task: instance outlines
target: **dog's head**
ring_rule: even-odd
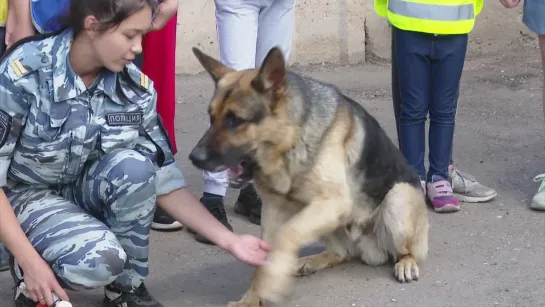
[[[210,127],[199,141],[190,154],[189,158],[197,168],[215,172],[229,170],[231,187],[240,188],[253,179],[253,173],[259,166],[259,157],[263,157],[263,152],[280,150],[286,129],[287,115],[285,111],[286,90],[287,82],[284,56],[278,48],[271,49],[260,68],[241,71],[235,71],[197,49],[193,47],[193,52],[215,83],[215,92],[209,104]]]

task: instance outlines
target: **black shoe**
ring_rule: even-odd
[[[152,223],[151,228],[158,231],[167,231],[178,230],[182,228],[183,228],[183,224],[178,221],[175,220],[171,217],[163,210],[158,206],[157,207],[154,216],[153,222]]]
[[[227,215],[224,207],[223,198],[214,198],[202,197],[200,200],[210,213],[219,221],[226,227],[233,232],[233,228],[227,219]],[[188,228],[188,231],[193,234],[195,234],[195,239],[199,242],[206,244],[214,244],[203,236],[199,234],[194,232],[192,229]]]
[[[261,219],[261,213],[262,203],[261,199],[255,190],[252,184],[241,190],[238,198],[234,206],[234,211],[238,214],[248,217],[251,222],[255,224],[260,225]]]
[[[105,286],[105,297],[103,301],[102,307],[165,307],[161,303],[157,302],[149,293],[143,282],[134,292],[124,292],[117,290],[110,286]]]

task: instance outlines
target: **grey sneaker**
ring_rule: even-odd
[[[540,188],[539,186],[538,191],[534,196],[529,207],[535,210],[545,211],[545,174],[540,174],[534,178],[534,182],[540,182],[541,180]]]
[[[491,200],[498,195],[496,190],[490,187],[484,185],[478,182],[473,176],[466,173],[462,172],[453,166],[449,166],[449,180],[451,183],[454,194],[459,201],[471,203],[486,202]]]

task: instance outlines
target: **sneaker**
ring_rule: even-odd
[[[541,185],[538,189],[538,191],[533,198],[529,207],[535,210],[545,211],[545,174],[540,174],[534,178],[534,182],[538,182],[541,181]]]
[[[103,301],[102,307],[165,307],[161,303],[157,302],[149,293],[143,282],[134,292],[124,292],[117,290],[110,286],[105,286],[105,297]]]
[[[167,231],[178,230],[183,228],[183,224],[178,221],[175,220],[171,217],[163,210],[158,206],[157,207],[154,216],[154,218],[152,223],[151,228],[157,231]]]
[[[235,213],[248,217],[251,222],[257,225],[260,225],[261,219],[261,212],[262,202],[253,185],[250,185],[241,190],[238,198],[234,206]]]
[[[446,212],[455,212],[460,210],[459,200],[454,196],[450,183],[442,177],[437,175],[433,175],[431,181],[427,185],[427,195],[435,211],[443,213]]]
[[[484,202],[490,201],[497,196],[496,190],[492,188],[479,183],[474,177],[468,174],[464,173],[460,171],[455,167],[451,165],[449,168],[449,180],[451,183],[454,195],[456,196],[459,201],[471,203]]]
[[[208,198],[202,197],[200,200],[203,204],[215,218],[219,221],[226,227],[233,232],[233,228],[228,220],[223,201],[223,198]],[[195,235],[196,241],[206,244],[214,244],[203,236],[188,228],[189,232]]]

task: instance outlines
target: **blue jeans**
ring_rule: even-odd
[[[401,30],[393,27],[392,34],[392,86],[399,144],[400,149],[411,165],[416,168],[421,178],[429,181],[434,174],[448,178],[448,166],[451,162],[452,147],[459,86],[465,60],[468,38],[467,34],[459,35],[436,35]],[[427,174],[424,166],[425,144],[425,123],[429,112],[430,119],[429,140],[429,158],[430,166]]]

